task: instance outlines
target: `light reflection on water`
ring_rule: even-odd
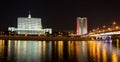
[[[120,43],[119,40],[116,40],[116,43],[107,43],[103,41],[32,41],[16,40],[0,40],[0,62],[4,61],[11,62],[120,62],[120,45],[119,47]]]
[[[4,40],[0,40],[0,57],[4,56]]]

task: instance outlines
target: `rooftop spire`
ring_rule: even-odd
[[[29,11],[28,19],[29,18],[31,18],[31,12]]]

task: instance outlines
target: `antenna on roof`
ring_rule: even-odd
[[[28,18],[31,18],[31,12],[29,10]]]

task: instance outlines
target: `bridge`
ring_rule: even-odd
[[[90,31],[89,36],[93,36],[97,38],[95,39],[111,39],[111,36],[115,35],[119,35],[120,33],[120,26],[116,25],[116,22],[113,22],[112,26],[108,27],[105,26],[105,24],[102,28],[92,29],[94,30]]]
[[[93,34],[89,34],[89,36],[95,36],[97,40],[98,39],[104,39],[111,38],[112,35],[116,35],[120,34],[120,31],[112,31],[114,32],[109,32],[101,33]]]

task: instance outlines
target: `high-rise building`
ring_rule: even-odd
[[[84,35],[88,33],[88,30],[87,19],[86,17],[80,18],[82,17],[77,17],[76,26],[77,24],[76,29],[76,35]]]
[[[15,31],[19,34],[36,34],[34,35],[39,34],[45,34],[45,32],[47,32],[51,34],[52,33],[52,29],[49,28],[43,29],[42,26],[41,18],[32,18],[30,14],[29,13],[28,17],[18,17],[17,22],[17,28],[11,27],[8,28],[9,31]]]

